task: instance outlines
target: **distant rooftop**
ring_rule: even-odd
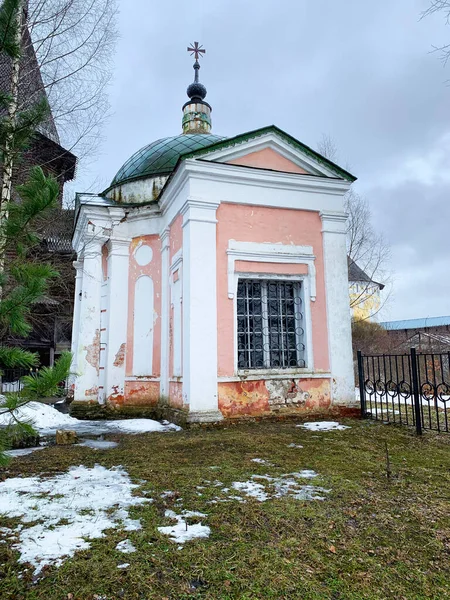
[[[385,285],[372,280],[367,273],[363,270],[348,256],[347,258],[348,266],[348,279],[350,282],[365,283],[363,282],[372,283],[378,285],[380,290],[384,289]]]
[[[423,329],[424,328],[444,326],[450,326],[450,316],[441,316],[439,317],[431,317],[412,319],[393,321],[381,322],[380,325],[386,329],[391,330]]]

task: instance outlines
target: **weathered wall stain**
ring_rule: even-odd
[[[85,346],[86,354],[86,361],[96,370],[98,376],[99,373],[99,368],[100,346],[100,330],[96,329],[92,344]]]
[[[219,408],[225,417],[250,416],[262,416],[272,413],[279,413],[300,412],[304,410],[329,408],[331,401],[329,379],[312,378],[310,379],[277,379],[253,381],[222,382],[218,383],[219,397]]]
[[[248,381],[219,383],[218,387],[219,399],[219,409],[225,417],[241,416],[246,415],[261,415],[270,413],[269,394],[264,381]]]
[[[86,390],[85,392],[85,396],[88,398],[95,398],[96,400],[98,393],[98,388],[97,386],[93,386],[92,388]]]
[[[158,403],[160,395],[160,385],[159,381],[146,381],[138,380],[136,381],[126,381],[125,386],[124,395],[116,398],[110,397],[109,401],[115,404],[151,406],[156,406]]]
[[[117,367],[119,367],[123,366],[125,357],[126,344],[122,343],[115,357],[115,359],[113,365]]]
[[[171,381],[169,384],[169,404],[171,407],[180,409],[183,408],[183,403],[182,384],[181,382]]]

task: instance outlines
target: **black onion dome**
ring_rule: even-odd
[[[206,87],[202,84],[198,82],[193,82],[188,86],[187,90],[187,94],[189,98],[199,98],[203,100],[206,97],[207,93]]]

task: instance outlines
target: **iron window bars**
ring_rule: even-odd
[[[302,282],[295,281],[252,279],[240,279],[238,283],[237,298],[237,325],[238,369],[263,369],[274,368],[281,369],[305,367],[305,347],[304,343],[305,333],[302,326],[304,318],[302,310]]]

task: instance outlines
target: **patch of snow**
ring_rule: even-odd
[[[299,472],[281,475],[280,477],[273,477],[266,475],[253,475],[250,480],[243,482],[235,482],[231,485],[234,489],[239,491],[262,502],[275,498],[279,498],[289,496],[299,500],[324,500],[325,496],[320,495],[330,491],[318,486],[304,485],[299,483],[298,479],[311,479],[317,477],[317,473],[310,469],[306,469]],[[267,482],[268,489],[260,483],[255,483],[255,480],[262,480]],[[228,499],[236,499],[236,496],[229,495]]]
[[[206,518],[207,515],[203,513],[192,511],[183,511],[182,515],[177,515],[174,511],[166,510],[165,515],[166,517],[177,521],[176,525],[163,527],[158,527],[158,531],[164,535],[168,535],[171,540],[179,544],[183,544],[188,541],[198,538],[207,538],[210,534],[210,528],[199,523],[198,524],[190,525],[187,523],[186,519],[190,517],[199,517]]]
[[[129,567],[130,565],[130,563],[124,563],[116,566],[118,567],[116,568],[121,569],[125,569]]]
[[[164,490],[160,495],[161,498],[166,498],[171,497],[175,495],[175,492],[168,490]]]
[[[80,421],[68,415],[61,413],[51,406],[38,402],[33,401],[23,406],[15,412],[16,417],[22,421],[31,422],[36,429],[49,429],[47,428],[57,429],[63,426],[72,426]],[[10,413],[0,414],[0,426],[6,426],[10,424],[14,421]]]
[[[299,444],[292,443],[287,445],[288,448],[293,448],[302,449],[303,447],[303,446]]]
[[[325,496],[319,494],[322,493],[326,494],[331,491],[318,486],[304,485],[299,488],[298,490],[291,492],[292,497],[298,500],[310,501],[315,500],[325,500]]]
[[[333,421],[320,421],[318,422],[305,422],[307,423],[297,425],[297,427],[301,427],[309,430],[316,431],[324,431],[343,430],[349,428],[349,426],[342,425],[337,422]]]
[[[123,420],[108,421],[106,424],[112,430],[116,430],[128,433],[140,433],[155,432],[176,431],[180,431],[181,427],[166,421],[165,424],[149,419],[127,419]]]
[[[243,482],[233,482],[232,487],[236,490],[240,491],[248,496],[256,499],[261,502],[268,500],[270,496],[266,492],[264,486],[260,484],[250,480]]]
[[[25,456],[32,453],[36,451],[42,450],[46,447],[44,446],[37,446],[39,447],[34,447],[19,449],[9,450],[4,452],[5,455],[11,457],[16,457]]]
[[[318,474],[314,471],[310,469],[304,469],[299,472],[291,473],[293,474],[283,475],[283,477],[289,476],[292,476],[296,478],[314,478],[318,476]]]
[[[251,461],[256,463],[268,466],[274,466],[273,463],[261,458],[255,458],[251,459]]]
[[[115,549],[123,553],[131,553],[136,552],[136,548],[135,547],[129,539],[125,539],[117,544]]]
[[[129,531],[140,529],[140,522],[129,518],[127,508],[152,501],[150,499],[133,496],[132,491],[139,486],[131,482],[127,473],[121,466],[108,469],[99,465],[89,468],[81,465],[77,467],[72,467],[65,473],[50,478],[30,477],[8,479],[0,484],[0,513],[10,518],[19,517],[25,526],[15,527],[18,534],[18,542],[13,544],[12,548],[20,553],[19,562],[32,564],[37,575],[45,565],[61,566],[64,557],[72,557],[77,550],[89,548],[89,540],[104,537],[105,530],[119,527]],[[68,523],[62,524],[62,519]]]
[[[150,419],[129,419],[105,421],[99,421],[80,420],[60,412],[52,406],[37,402],[30,402],[19,409],[15,414],[20,420],[30,422],[36,430],[45,435],[54,435],[57,429],[71,429],[80,434],[89,434],[124,433],[133,434],[153,432],[181,431],[181,427],[167,421],[160,422]],[[13,421],[10,413],[0,414],[0,426],[6,426]]]
[[[114,448],[118,446],[118,442],[104,440],[90,439],[86,439],[81,443],[76,445],[87,447],[94,449],[109,449]]]

